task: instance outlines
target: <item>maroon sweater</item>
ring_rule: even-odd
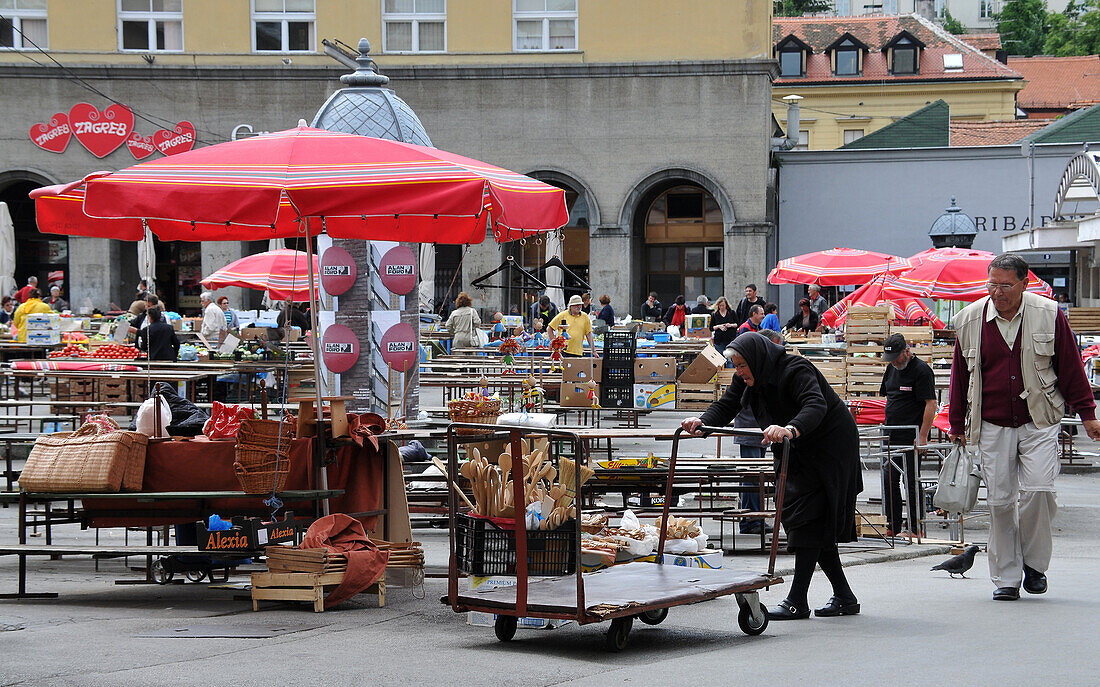
[[[982,419],[996,425],[1006,427],[1019,427],[1031,421],[1025,400],[1018,397],[1023,390],[1020,360],[1020,328],[1013,346],[1010,350],[994,320],[983,322],[981,347],[982,401]],[[1056,314],[1054,367],[1058,377],[1057,386],[1071,411],[1077,412],[1083,420],[1095,420],[1095,405],[1090,384],[1087,380],[1073,333],[1064,314],[1060,311]],[[967,410],[966,396],[970,374],[960,348],[956,344],[951,375],[949,402],[949,420],[952,433],[962,435],[965,430]]]

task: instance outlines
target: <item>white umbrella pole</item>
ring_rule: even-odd
[[[320,353],[317,313],[317,299],[313,259],[313,252],[308,220],[306,218],[306,232],[307,261],[309,273],[308,289],[310,305],[310,311],[311,331],[310,342],[314,358],[315,376],[315,416],[317,424],[317,433],[319,452],[321,489],[328,490],[327,466],[325,464],[325,445],[323,431],[323,406],[321,386],[322,381],[321,368],[322,363]],[[324,498],[323,503],[323,511],[326,516],[330,514],[329,498]],[[322,232],[326,229],[322,218]]]
[[[14,293],[18,286],[14,278],[16,266],[14,227],[7,204],[0,201],[0,295],[10,295]]]

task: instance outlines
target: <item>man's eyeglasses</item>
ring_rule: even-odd
[[[987,290],[991,292],[1006,292],[1012,289],[1022,282],[1024,280],[1021,280],[1011,284],[1007,284],[988,282],[986,285]]]

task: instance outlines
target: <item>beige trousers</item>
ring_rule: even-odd
[[[1048,569],[1052,551],[1052,522],[1057,510],[1054,480],[1059,473],[1058,440],[1059,424],[1040,430],[1032,422],[1018,428],[1002,427],[983,421],[978,448],[991,516],[988,550],[989,576],[996,587],[1021,587],[1024,564],[1042,573]]]

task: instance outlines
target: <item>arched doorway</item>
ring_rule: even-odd
[[[30,276],[36,276],[44,296],[48,295],[48,287],[52,284],[60,284],[64,294],[68,293],[69,270],[68,237],[60,235],[42,234],[37,227],[33,200],[28,197],[31,190],[53,183],[47,179],[31,172],[12,171],[0,174],[0,200],[7,204],[15,228],[16,262],[15,280],[21,288]]]
[[[724,261],[723,250],[724,224],[722,211],[717,201],[707,190],[696,184],[673,183],[655,191],[652,201],[646,206],[640,229],[644,239],[644,292],[657,292],[658,298],[666,307],[682,294],[690,307],[700,295],[707,295],[712,301],[724,292]]]

